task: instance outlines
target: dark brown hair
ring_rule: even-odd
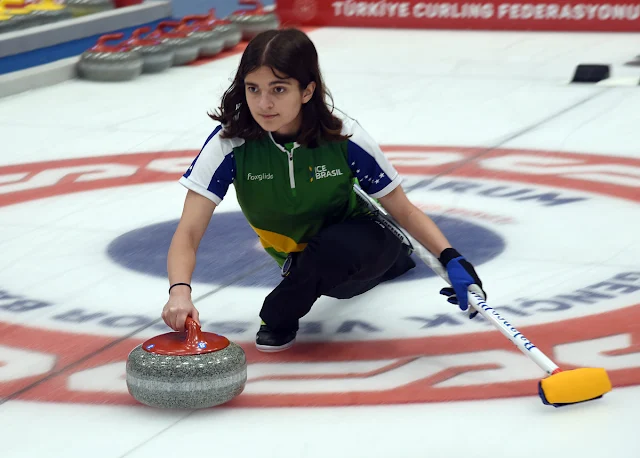
[[[307,87],[310,82],[315,82],[316,86],[313,96],[307,103],[302,105],[302,125],[296,141],[301,144],[312,148],[325,141],[343,141],[349,137],[341,135],[342,121],[333,114],[333,100],[323,81],[319,66],[317,51],[313,43],[305,33],[299,30],[291,29],[264,31],[251,40],[243,54],[233,82],[223,95],[220,107],[217,112],[208,116],[224,125],[221,135],[225,138],[257,139],[266,133],[253,118],[247,104],[244,84],[246,75],[262,66],[270,67],[277,78],[293,78],[299,82],[300,91]],[[331,109],[326,101],[327,97],[331,102]]]

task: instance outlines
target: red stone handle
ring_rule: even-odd
[[[186,16],[182,18],[181,23],[184,27],[188,27],[192,30],[212,30],[214,26],[209,19],[209,15],[192,15]]]
[[[198,343],[203,340],[200,326],[199,326],[195,320],[189,316],[188,316],[185,322],[185,326],[187,335],[186,340],[186,344],[191,347],[197,347]]]
[[[147,26],[134,30],[132,34],[132,38],[138,39],[143,38],[142,35],[144,35],[148,34],[151,30],[151,28]]]
[[[181,22],[175,21],[162,21],[164,22],[160,22],[157,26],[158,30],[162,31],[163,32],[168,32],[173,30],[178,27],[179,27],[180,23]]]
[[[151,27],[147,26],[136,29],[133,31],[131,37],[127,42],[131,46],[152,46],[161,44],[159,32],[152,32]]]
[[[154,337],[144,342],[142,346],[145,351],[161,355],[172,356],[186,356],[207,353],[220,350],[225,348],[231,343],[226,337],[213,333],[202,332],[200,326],[193,318],[187,317],[185,321],[185,326],[186,332],[172,332]]]
[[[21,2],[14,2],[4,3],[4,8],[9,9],[22,9],[27,8],[28,4],[25,0]]]
[[[184,38],[188,36],[189,32],[183,28],[179,27],[182,25],[180,21],[163,21],[158,24],[157,29],[160,30],[163,36],[173,38]]]
[[[263,7],[262,3],[258,0],[239,0],[238,4],[239,3],[241,5],[251,5],[256,6],[256,10],[257,8],[261,8]]]
[[[232,23],[230,20],[217,18],[215,8],[211,8],[208,15],[207,16],[207,23],[210,25],[227,25]]]
[[[203,15],[189,15],[184,17],[181,21],[182,23],[186,23],[194,21],[203,21],[209,19],[209,15],[205,14]]]
[[[116,33],[114,34],[109,34],[101,36],[98,40],[97,43],[98,46],[106,45],[106,42],[109,41],[121,40],[125,37],[123,33]]]
[[[111,34],[103,35],[98,39],[96,45],[92,49],[92,51],[101,52],[112,52],[127,51],[128,47],[126,43],[121,43],[113,45],[108,45],[107,42],[121,40],[125,37],[123,33],[117,33]]]

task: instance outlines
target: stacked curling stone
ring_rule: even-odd
[[[239,44],[242,39],[242,32],[237,24],[235,24],[231,21],[226,19],[218,19],[216,16],[215,9],[210,9],[209,14],[205,16],[207,24],[212,27],[222,35],[224,43],[224,50],[230,50]]]
[[[243,39],[250,40],[260,33],[269,30],[277,29],[280,24],[278,16],[272,12],[265,11],[261,3],[257,0],[239,0],[240,5],[252,5],[256,7],[252,10],[238,10],[226,18],[238,26],[241,30]]]
[[[65,4],[71,12],[74,17],[78,17],[97,13],[116,9],[113,0],[64,0]]]
[[[80,77],[88,80],[108,82],[122,81],[126,81],[134,79],[142,73],[143,65],[143,60],[140,53],[132,50],[130,46],[125,43],[120,43],[113,45],[106,45],[108,41],[122,40],[125,36],[121,33],[101,36],[96,45],[82,54],[78,63],[77,69]]]
[[[31,11],[34,18],[40,24],[46,24],[68,19],[73,17],[71,11],[66,6],[58,4],[55,0],[41,0],[37,2],[28,4],[26,8]],[[14,0],[6,0],[9,1],[16,1]]]
[[[32,10],[27,8],[24,1],[6,0],[0,0],[0,16],[7,17],[5,25],[0,25],[0,30],[6,32],[20,30],[39,25],[41,24],[40,19],[34,15]]]
[[[174,52],[171,46],[163,42],[158,38],[147,36],[151,31],[151,27],[144,27],[135,30],[132,34],[132,37],[126,42],[132,51],[140,53],[143,60],[143,73],[158,73],[169,69],[173,64],[174,56]]]
[[[223,34],[216,30],[215,26],[209,24],[207,20],[208,15],[198,16],[187,16],[182,19],[181,24],[181,29],[188,31],[189,35],[199,40],[199,57],[212,57],[218,54],[223,50],[225,42]]]
[[[147,38],[157,39],[162,43],[166,45],[174,52],[173,65],[178,66],[186,65],[196,60],[200,51],[200,39],[189,35],[189,31],[180,27],[181,23],[177,21],[162,21],[156,28]]]
[[[246,355],[240,346],[217,334],[202,332],[196,322],[189,317],[185,323],[186,333],[171,332],[149,339],[131,351],[126,364],[126,381],[129,392],[136,401],[151,407],[171,409],[199,409],[211,407],[226,403],[241,394],[244,390],[247,379],[247,368]]]
[[[21,29],[21,21],[18,17],[5,13],[4,9],[0,9],[0,33],[10,32]]]

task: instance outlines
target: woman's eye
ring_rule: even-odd
[[[285,87],[275,87],[274,90],[277,94],[285,93],[286,89]]]
[[[246,89],[251,93],[253,93],[257,92],[257,88],[255,87],[250,86]]]

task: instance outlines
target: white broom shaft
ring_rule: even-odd
[[[550,374],[559,369],[557,365],[532,343],[498,312],[487,304],[481,296],[469,290],[468,295],[469,304],[491,323],[526,355],[532,359],[536,364],[548,374]],[[451,285],[447,272],[438,259],[428,250],[416,240],[401,226],[379,205],[365,192],[355,184],[354,189],[358,195],[372,206],[377,209],[386,217],[393,221],[403,232],[412,245],[414,251],[423,262],[427,265],[450,285]],[[394,232],[393,228],[389,228]]]
[[[469,304],[490,322],[520,349],[523,353],[531,358],[542,369],[547,373],[552,374],[559,367],[532,343],[521,333],[505,318],[483,300],[481,296],[473,292],[468,292],[468,298]],[[451,284],[447,273],[437,258],[405,231],[406,236],[412,243],[415,253],[433,270],[449,284]]]

